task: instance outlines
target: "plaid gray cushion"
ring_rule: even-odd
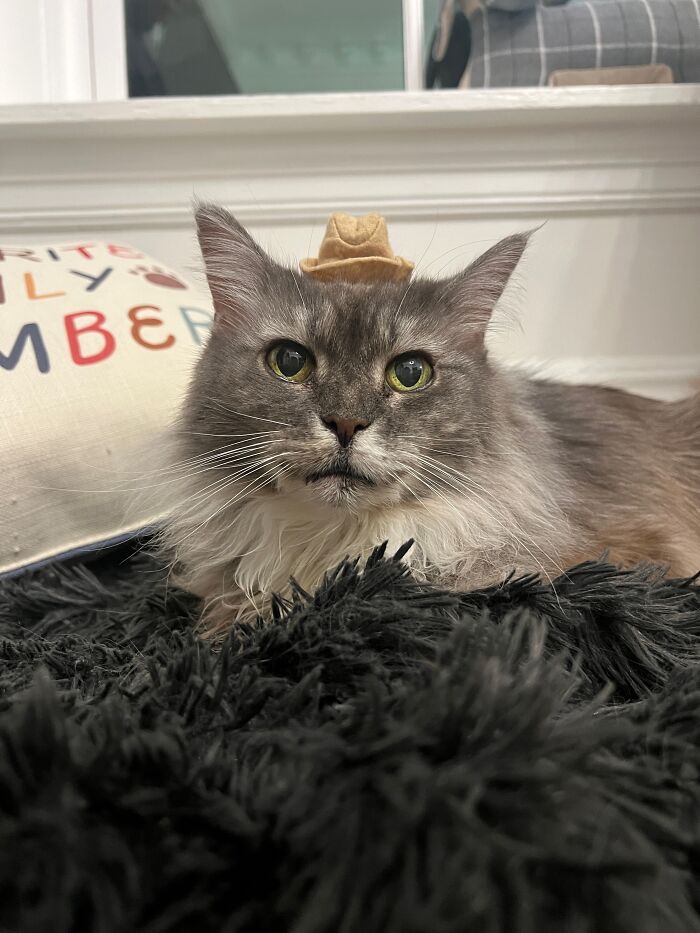
[[[472,30],[472,50],[469,71],[469,87],[504,87],[545,85],[553,70],[608,67],[631,65],[666,64],[671,68],[676,82],[700,82],[700,0],[570,0],[568,4],[557,6],[537,5],[535,9],[513,12],[481,7],[470,18]]]

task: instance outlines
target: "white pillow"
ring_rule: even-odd
[[[0,249],[0,573],[16,570],[120,540],[153,523],[157,517],[144,505],[140,514],[129,509],[135,488],[150,482],[143,474],[147,456],[176,413],[213,316],[208,298],[144,253],[129,246],[101,243],[78,243],[47,247]]]

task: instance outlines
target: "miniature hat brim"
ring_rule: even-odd
[[[393,257],[367,256],[369,257],[355,257],[339,260],[320,260],[315,257],[310,257],[300,262],[301,271],[320,281],[333,281],[340,280],[351,282],[400,281],[409,277],[414,267],[413,263],[399,256]]]

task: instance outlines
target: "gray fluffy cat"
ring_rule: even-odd
[[[205,204],[197,210],[198,233],[216,313],[212,336],[199,363],[177,431],[176,465],[181,493],[165,536],[185,585],[204,597],[203,628],[209,635],[223,634],[236,620],[267,609],[272,592],[287,592],[290,576],[310,590],[346,555],[366,554],[384,539],[396,548],[411,537],[417,542],[405,558],[417,576],[464,589],[498,581],[512,571],[535,571],[550,579],[580,560],[598,557],[606,548],[615,562],[659,561],[681,575],[700,569],[700,404],[696,398],[676,403],[656,402],[611,389],[567,386],[501,371],[488,360],[483,339],[492,311],[527,245],[528,235],[514,235],[497,244],[460,274],[438,281],[415,277],[409,284],[320,283],[273,262],[225,209]]]

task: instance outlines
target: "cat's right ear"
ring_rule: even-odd
[[[195,215],[198,239],[204,262],[206,274],[214,305],[216,317],[240,318],[259,300],[260,290],[271,261],[246,230],[228,210],[215,204],[200,202],[195,205]]]
[[[533,231],[508,236],[494,245],[471,264],[467,269],[445,280],[442,290],[443,297],[465,345],[474,348],[483,348],[486,331],[495,307],[502,295],[526,248]]]

